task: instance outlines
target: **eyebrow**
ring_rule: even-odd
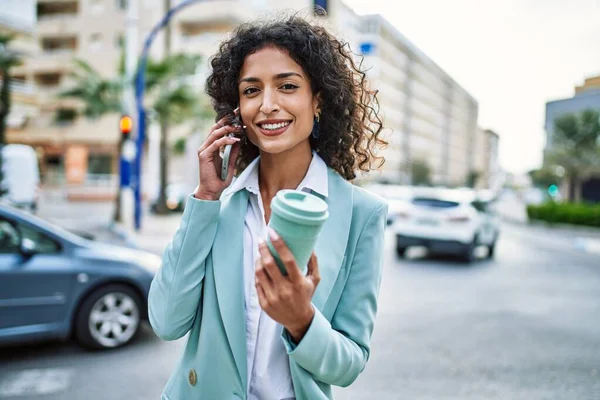
[[[301,78],[303,79],[305,78],[301,75],[295,72],[286,72],[284,73],[280,73],[275,75],[274,78],[277,79],[284,79],[292,76],[296,76]],[[240,80],[239,83],[245,82],[249,82],[253,83],[261,81],[259,80],[261,79],[254,77],[247,77]]]

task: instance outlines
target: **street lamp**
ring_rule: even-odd
[[[138,118],[136,142],[136,148],[137,152],[133,168],[132,181],[135,208],[134,217],[134,225],[136,230],[140,230],[141,224],[141,167],[146,125],[146,113],[143,106],[143,100],[145,81],[145,72],[149,49],[156,36],[169,22],[173,16],[184,8],[192,4],[208,0],[186,0],[167,11],[161,20],[151,31],[146,38],[143,49],[141,54],[135,81],[135,96]]]

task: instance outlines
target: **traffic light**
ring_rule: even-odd
[[[126,140],[128,139],[133,127],[133,122],[132,118],[128,115],[123,115],[120,119],[119,124],[119,128],[121,135],[122,140]]]
[[[552,198],[556,197],[559,191],[558,186],[553,184],[548,187],[548,193]]]

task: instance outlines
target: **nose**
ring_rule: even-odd
[[[273,90],[266,89],[263,93],[262,102],[260,109],[260,111],[266,115],[272,114],[273,113],[279,111],[279,106],[278,104],[276,92]]]

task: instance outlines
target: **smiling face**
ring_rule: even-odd
[[[269,46],[247,56],[240,72],[239,87],[240,109],[242,120],[247,127],[246,132],[250,141],[254,144],[263,152],[274,154],[278,154],[303,148],[310,149],[309,137],[312,130],[314,117],[317,111],[318,104],[317,97],[313,95],[308,78],[300,65],[291,58],[286,51],[273,46]]]

